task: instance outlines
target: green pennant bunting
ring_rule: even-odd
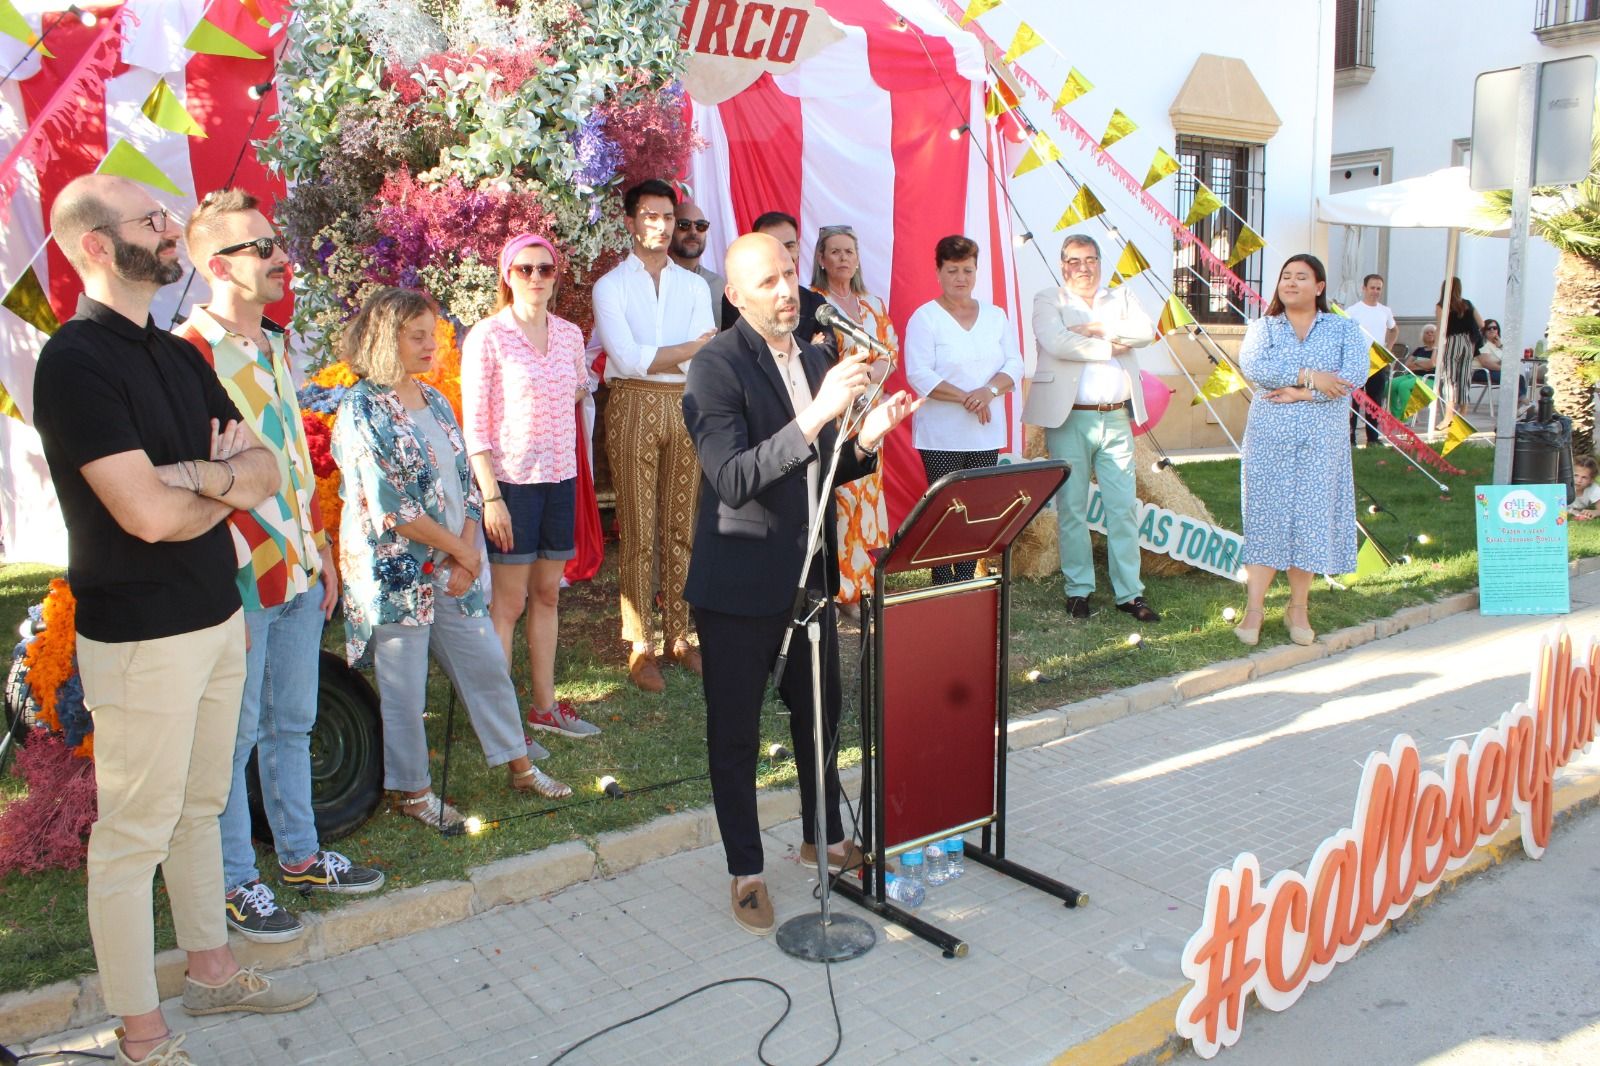
[[[59,328],[60,323],[34,270],[30,265],[1,301],[0,305],[46,336],[52,334]]]
[[[1184,221],[1184,225],[1191,228],[1198,222],[1207,217],[1222,207],[1223,203],[1206,185],[1197,181],[1193,203]]]
[[[163,78],[158,81],[141,107],[141,112],[155,124],[164,129],[189,136],[206,137],[205,131],[188,111],[168,82]]]
[[[1195,325],[1196,321],[1188,308],[1177,295],[1173,294],[1168,299],[1159,317],[1157,324],[1157,335],[1163,337],[1175,332],[1185,331],[1189,325]]]
[[[183,45],[186,49],[201,54],[259,60],[265,57],[225,30],[206,19],[201,19]]]
[[[1376,543],[1369,537],[1364,537],[1358,552],[1356,571],[1352,574],[1343,576],[1343,583],[1349,584],[1382,572],[1388,568],[1390,563]]]
[[[183,196],[184,192],[173,182],[141,151],[125,140],[119,139],[108,152],[97,169],[99,173],[119,176],[131,179],[177,196]]]

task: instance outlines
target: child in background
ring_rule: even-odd
[[[1596,484],[1596,478],[1600,473],[1600,461],[1593,456],[1578,456],[1573,461],[1573,479],[1576,496],[1568,509],[1570,515],[1573,519],[1587,521],[1600,515],[1600,484]]]

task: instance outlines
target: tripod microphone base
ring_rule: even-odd
[[[855,916],[833,913],[825,926],[820,912],[792,917],[779,927],[776,936],[778,947],[791,957],[814,962],[836,962],[857,958],[871,950],[876,944],[875,930],[868,922]]]

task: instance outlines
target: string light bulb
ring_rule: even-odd
[[[1375,516],[1379,513],[1381,509],[1377,503],[1368,504],[1367,511],[1369,515]]]
[[[1151,469],[1153,473],[1159,473],[1173,466],[1175,462],[1169,457],[1164,456],[1151,463]]]
[[[1409,565],[1412,561],[1412,557],[1408,554],[1403,554],[1398,557],[1398,562],[1403,565]]]
[[[1031,669],[1025,673],[1025,679],[1031,683],[1036,683],[1040,681],[1043,676],[1040,670],[1036,669]]]
[[[793,757],[791,752],[784,746],[780,743],[776,743],[769,744],[768,753],[769,759],[776,761],[787,761]]]
[[[470,816],[465,819],[464,828],[467,835],[477,835],[483,832],[484,828],[484,824],[481,818],[477,816]]]
[[[1418,533],[1415,539],[1417,544],[1422,545],[1428,545],[1431,541],[1431,537],[1425,533]]]
[[[1013,243],[1015,248],[1024,248],[1033,238],[1031,231],[1027,231],[1013,236]]]
[[[76,5],[70,5],[67,12],[75,17],[83,27],[90,28],[94,27],[98,21],[98,17],[92,12],[79,7]]]
[[[969,131],[970,127],[966,123],[950,130],[949,136],[952,141],[960,141]]]
[[[250,100],[259,101],[269,93],[272,89],[272,82],[270,79],[262,83],[252,85],[247,89],[247,94]]]
[[[1129,648],[1138,649],[1142,646],[1143,641],[1142,634],[1135,632],[1131,632],[1126,639],[1126,643]]]
[[[605,775],[598,779],[597,786],[600,792],[611,799],[622,799],[623,791],[617,780],[612,775]]]
[[[897,17],[894,24],[894,29],[900,32],[906,32],[909,28],[908,24],[904,17]]]
[[[1237,612],[1234,607],[1230,606],[1224,608],[1222,612],[1222,617],[1224,621],[1230,623],[1235,621],[1237,617]]]

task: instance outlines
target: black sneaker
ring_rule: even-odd
[[[1144,597],[1140,596],[1123,603],[1116,604],[1118,610],[1131,615],[1138,621],[1147,623],[1160,621],[1161,616],[1146,604]]]
[[[1074,619],[1088,619],[1095,613],[1090,606],[1088,597],[1080,596],[1067,596],[1067,607],[1070,617]]]
[[[277,906],[272,891],[258,878],[225,895],[225,910],[228,926],[249,940],[265,943],[285,942],[299,937],[303,931],[302,923],[293,915]]]
[[[294,888],[307,896],[315,890],[344,894],[357,894],[375,891],[385,883],[385,876],[381,871],[357,866],[339,852],[320,851],[308,867],[299,872],[293,872],[280,865],[280,878],[286,887]]]

